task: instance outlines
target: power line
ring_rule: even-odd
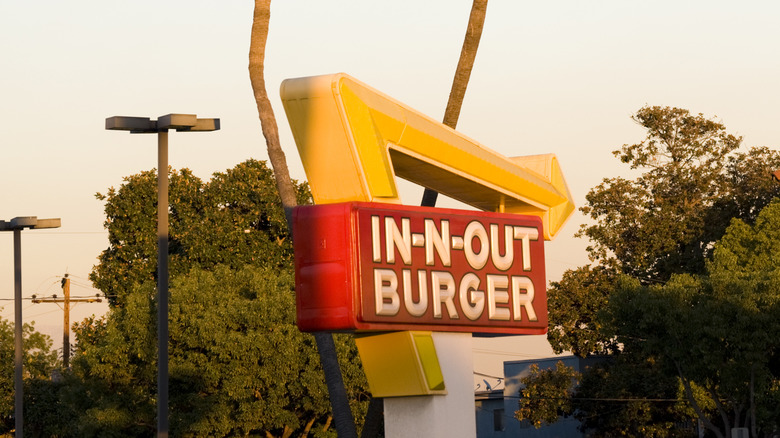
[[[73,274],[69,274],[72,280],[74,278],[87,281],[90,281],[88,277],[82,277],[78,275]]]
[[[93,286],[76,282],[72,282],[72,285],[77,286],[81,288],[86,289],[97,291],[102,293],[103,292],[98,289],[93,287]]]
[[[561,400],[584,401],[594,401],[617,402],[678,402],[685,401],[680,399],[660,398],[601,398],[579,397],[532,397],[510,396],[505,396],[505,398],[517,399],[542,400]]]
[[[54,295],[53,298],[37,298],[34,296],[32,302],[35,303],[63,303],[64,318],[63,327],[63,364],[66,369],[69,367],[70,349],[70,311],[72,303],[88,303],[103,302],[99,296],[84,298],[70,297],[70,287],[71,281],[67,272],[62,279],[61,283],[63,291],[64,298],[60,299]]]
[[[110,232],[106,231],[75,231],[53,232],[38,232],[34,235],[74,235],[97,234],[107,234]]]
[[[79,281],[73,281],[72,279],[72,284],[75,285],[88,288],[94,288],[91,286],[91,282],[89,283],[83,282],[83,283]]]
[[[507,351],[497,350],[483,349],[475,348],[471,351],[478,353],[490,354],[506,356],[525,357],[533,359],[539,359],[543,358],[538,355],[523,353],[515,353]]]
[[[493,378],[501,380],[505,380],[505,378],[503,377],[495,376],[475,371],[472,373],[479,376]]]
[[[48,311],[42,313],[31,315],[26,315],[25,317],[26,319],[30,319],[38,317],[49,314],[60,311],[60,309],[56,309]]]
[[[35,290],[40,290],[42,285],[47,281],[54,279],[46,288],[47,290],[52,286],[56,284],[61,280],[58,276],[49,276],[40,282],[35,288]]]
[[[56,299],[57,295],[56,294],[47,296],[46,295],[38,296],[37,294],[30,297],[24,297],[20,300],[27,301],[31,301],[35,302],[37,300],[53,298]],[[111,297],[112,298],[117,296],[115,295],[107,295],[100,293],[99,294],[85,295],[81,295],[73,296],[73,298],[107,298]],[[0,298],[0,301],[14,301],[14,298]]]

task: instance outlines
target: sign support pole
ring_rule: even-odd
[[[296,230],[296,294],[298,298],[298,327],[303,331],[359,331],[358,346],[374,396],[384,397],[385,436],[476,437],[471,333],[462,333],[463,326],[472,326],[477,331],[503,333],[546,331],[546,313],[544,266],[531,266],[531,259],[543,260],[543,242],[539,242],[536,259],[528,242],[553,239],[575,208],[557,159],[551,154],[507,158],[345,74],[289,79],[282,83],[281,96],[316,205],[335,205],[322,216],[299,208],[298,215],[320,220],[317,226],[304,225],[304,240]],[[377,236],[385,223],[385,240],[377,238],[359,252],[351,235],[354,218],[346,219],[337,211],[346,203],[395,204],[394,209],[402,211],[396,176],[444,194],[485,212],[532,217],[536,222],[531,225],[492,222],[487,229],[478,220],[460,225],[450,241],[450,221],[446,232],[432,229],[439,222],[425,217],[425,231],[410,231],[410,219],[403,217],[393,225],[395,212],[385,216],[386,222],[372,216],[361,228]],[[413,284],[423,285],[430,275],[432,310],[410,298]],[[459,266],[434,258],[434,250],[449,254],[450,246],[457,254]],[[412,280],[412,251],[419,255],[423,246],[425,263]],[[524,264],[514,269],[512,254],[498,250],[516,244]],[[440,326],[443,319],[460,326],[457,330]],[[399,250],[403,263],[397,261],[391,245]],[[469,245],[478,238],[484,251]],[[397,330],[434,330],[431,334]],[[520,327],[510,323],[522,321],[534,323]],[[433,320],[412,320],[429,314]],[[462,280],[466,286],[456,287],[454,282]],[[474,323],[482,317],[490,324]],[[494,262],[485,270],[488,257]],[[533,302],[542,305],[536,312]],[[299,249],[301,241],[310,245]]]
[[[472,437],[476,436],[476,424],[473,379],[472,337],[470,333],[433,332],[433,338],[446,384],[447,394],[431,396],[393,397],[384,399],[385,437],[423,436],[433,438]]]

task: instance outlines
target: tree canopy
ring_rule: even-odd
[[[537,364],[532,364],[529,370],[529,375],[521,378],[521,382],[525,387],[521,390],[520,407],[514,416],[520,420],[530,420],[537,429],[544,423],[550,424],[556,422],[560,416],[570,416],[573,412],[572,398],[573,388],[578,382],[582,375],[571,367],[566,366],[562,361],[558,361],[553,369],[542,370]]]
[[[674,273],[702,273],[713,244],[723,235],[732,217],[752,221],[763,207],[780,192],[780,188],[770,175],[780,167],[780,156],[767,148],[754,148],[747,152],[738,151],[742,138],[728,134],[722,124],[679,108],[659,107],[644,107],[632,118],[648,132],[641,143],[624,146],[613,154],[633,169],[644,170],[634,181],[619,177],[606,179],[588,193],[582,211],[596,223],[582,226],[579,233],[591,241],[588,250],[592,260],[614,268],[645,283],[667,281]]]
[[[255,434],[286,436],[293,432],[309,431],[329,436],[330,408],[313,337],[298,330],[294,322],[293,272],[249,265],[239,270],[220,264],[209,271],[195,267],[186,275],[177,276],[170,285],[170,420],[172,436],[227,436]],[[154,322],[156,313],[153,300],[154,283],[146,283],[130,291],[123,306],[112,311],[105,320],[86,321],[77,327],[78,349],[74,358],[74,374],[83,382],[78,436],[104,436],[105,430],[113,430],[119,436],[147,436],[155,430],[156,357]],[[361,374],[347,381],[358,413],[366,408],[359,403],[367,399]],[[346,337],[340,337],[338,344],[343,361],[359,367],[353,347]]]
[[[180,171],[170,170],[169,207],[169,271],[172,278],[185,273],[194,266],[208,269],[217,265],[227,265],[238,269],[248,264],[281,268],[290,264],[293,258],[292,247],[283,209],[280,203],[272,172],[264,162],[250,159],[224,172],[215,173],[210,181],[204,182],[185,168]],[[119,189],[111,188],[104,194],[97,193],[97,198],[105,202],[106,220],[104,224],[108,231],[109,247],[102,252],[90,276],[94,286],[104,292],[113,306],[122,305],[124,296],[131,287],[155,278],[157,262],[156,217],[156,172],[152,170],[126,177]],[[310,194],[305,184],[295,184],[300,204],[310,203]]]
[[[780,166],[780,153],[765,147],[750,148],[747,152],[739,150],[741,139],[727,133],[722,124],[678,108],[660,107],[644,107],[632,118],[648,131],[645,140],[636,144],[624,146],[613,154],[632,168],[645,171],[632,181],[619,177],[605,179],[586,195],[586,204],[580,210],[594,222],[581,226],[578,235],[589,239],[588,253],[595,265],[567,271],[559,282],[553,282],[548,292],[550,315],[549,339],[555,352],[571,351],[579,355],[608,353],[614,344],[612,338],[603,334],[597,313],[607,303],[617,277],[623,273],[645,284],[662,284],[678,273],[702,274],[707,260],[711,255],[714,243],[721,238],[733,217],[752,223],[763,208],[780,193],[780,185],[771,176]]]
[[[752,226],[738,219],[734,220],[724,236],[713,248],[713,257],[707,261],[705,275],[679,274],[663,285],[644,286],[628,281],[615,292],[607,312],[616,337],[628,352],[645,357],[656,357],[670,375],[678,375],[685,398],[707,427],[719,436],[729,436],[731,427],[745,427],[751,430],[751,436],[768,435],[778,427],[780,369],[777,364],[780,347],[780,324],[777,317],[780,306],[780,265],[776,255],[780,247],[780,201],[775,201],[765,208]]]
[[[52,341],[48,336],[36,331],[33,324],[24,324],[22,328],[24,352],[22,360],[25,402],[26,406],[32,398],[29,389],[37,381],[50,379],[58,363],[56,351],[52,351]],[[14,427],[14,416],[15,398],[14,391],[15,371],[14,366],[15,360],[14,324],[0,316],[0,434],[9,433]]]
[[[723,123],[677,108],[644,106],[632,119],[647,131],[644,141],[617,149],[613,155],[639,173],[635,179],[607,178],[589,192],[581,211],[591,219],[577,234],[590,240],[588,251],[593,264],[567,271],[559,282],[552,283],[548,292],[549,322],[548,338],[555,352],[570,351],[579,356],[608,355],[613,358],[585,372],[573,399],[575,415],[583,420],[583,426],[596,436],[672,436],[686,433],[680,425],[697,417],[716,435],[729,435],[728,427],[750,427],[755,436],[778,422],[767,407],[776,396],[770,386],[778,384],[772,369],[777,340],[769,320],[777,316],[774,300],[777,295],[766,276],[770,266],[768,258],[753,262],[759,243],[746,243],[745,236],[761,236],[757,228],[776,207],[765,208],[780,194],[780,185],[771,176],[780,166],[780,153],[764,147],[743,150],[740,138],[728,133]],[[773,235],[760,240],[771,254]],[[677,424],[676,431],[659,425]],[[611,399],[624,400],[616,405]]]
[[[171,213],[169,340],[170,436],[247,436],[288,437],[292,435],[335,436],[327,391],[313,336],[299,331],[295,325],[294,279],[290,238],[272,174],[263,161],[248,160],[204,182],[185,169],[171,172]],[[67,418],[42,411],[37,413],[58,436],[99,437],[150,436],[156,427],[156,214],[155,171],[128,176],[122,186],[98,197],[106,202],[106,222],[110,245],[102,254],[92,274],[93,283],[112,299],[108,315],[81,321],[75,328],[77,343],[71,367],[63,383],[48,386],[51,402],[70,414]],[[362,421],[368,400],[367,386],[353,340],[347,335],[336,336],[336,344],[354,416]],[[305,184],[296,184],[300,202],[307,202],[309,195]]]

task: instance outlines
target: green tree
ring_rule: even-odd
[[[582,225],[578,235],[590,239],[589,254],[595,265],[568,271],[559,282],[551,284],[548,294],[550,313],[549,339],[554,351],[572,351],[581,356],[609,352],[615,341],[603,333],[598,313],[608,301],[618,275],[625,274],[645,284],[663,283],[676,273],[703,273],[714,243],[722,237],[732,218],[739,218],[751,224],[764,206],[780,193],[780,187],[770,175],[780,167],[780,153],[764,147],[739,152],[740,138],[728,134],[722,124],[678,108],[662,107],[644,107],[632,118],[648,131],[645,140],[636,144],[624,146],[613,154],[633,169],[644,170],[636,179],[610,178],[589,191],[581,211],[590,217],[594,223]]]
[[[667,107],[643,107],[632,119],[648,131],[645,141],[625,146],[613,153],[620,161],[644,172],[634,180],[616,178],[606,179],[586,195],[587,204],[580,209],[596,223],[582,226],[579,234],[591,240],[588,250],[592,259],[604,265],[617,267],[620,271],[646,283],[668,280],[674,273],[702,273],[713,243],[721,237],[733,216],[750,221],[780,192],[780,188],[770,176],[780,165],[780,154],[765,148],[755,148],[746,153],[738,151],[742,139],[727,133],[724,125],[699,115],[691,115],[687,110]]]
[[[185,170],[171,171],[170,320],[170,416],[172,436],[227,436],[253,434],[287,437],[294,433],[332,437],[331,412],[312,336],[300,333],[294,325],[294,302],[291,241],[272,172],[261,161],[249,160],[204,182]],[[106,202],[106,221],[110,246],[102,254],[92,274],[93,282],[111,297],[111,310],[105,317],[88,319],[76,325],[77,343],[72,370],[53,391],[52,400],[68,408],[78,420],[60,418],[51,428],[60,436],[147,436],[154,432],[156,395],[155,273],[156,269],[155,219],[156,180],[154,171],[129,176],[122,186],[98,197]],[[346,380],[346,393],[354,416],[362,421],[367,404],[366,383],[351,336],[337,336],[334,346],[340,357]],[[305,185],[295,184],[299,203],[309,202],[309,194]]]
[[[672,399],[685,396],[682,377],[661,346],[675,344],[674,336],[688,336],[690,341],[686,364],[702,364],[708,356],[689,353],[699,351],[705,343],[697,343],[705,334],[698,318],[705,317],[685,313],[699,294],[699,276],[707,273],[707,264],[733,218],[752,224],[762,209],[780,193],[780,185],[770,177],[780,166],[780,154],[767,148],[740,149],[741,139],[728,133],[721,123],[677,108],[661,107],[644,107],[632,118],[648,132],[643,142],[624,146],[613,154],[640,174],[635,179],[617,178],[606,179],[587,194],[586,205],[580,209],[593,221],[581,227],[579,236],[590,239],[589,254],[594,264],[568,271],[559,282],[552,284],[548,292],[550,315],[548,338],[555,352],[570,351],[582,357],[593,354],[614,355],[610,365],[586,371],[576,396],[580,398],[641,398]],[[692,403],[701,401],[700,417],[708,416],[717,408],[699,396],[708,390],[704,382],[689,379],[689,390],[688,404],[648,403],[641,409],[626,404],[623,409],[607,409],[598,403],[576,405],[586,419],[590,413],[602,412],[598,422],[586,422],[591,431],[606,436],[610,434],[648,434],[648,426],[678,421],[695,416]],[[674,315],[676,326],[664,328],[650,316]],[[651,325],[639,330],[640,321]],[[744,338],[732,342],[750,342]],[[664,375],[677,377],[665,380]]]
[[[519,420],[529,420],[536,428],[540,428],[543,424],[555,423],[561,417],[567,417],[574,413],[571,397],[582,374],[571,367],[565,365],[562,361],[558,361],[554,369],[541,370],[537,364],[531,365],[529,375],[520,379],[524,387],[521,391],[518,411],[515,412],[515,417]]]
[[[56,351],[52,351],[52,341],[48,336],[34,330],[34,324],[23,324],[23,339],[24,351],[22,359],[25,402],[25,407],[29,407],[29,403],[32,398],[29,389],[39,381],[48,381],[58,364]],[[15,361],[14,324],[0,317],[0,434],[9,433],[14,427],[14,390],[15,372],[14,365]],[[26,421],[30,417],[25,416]]]
[[[693,423],[691,419],[696,416],[680,397],[678,381],[674,373],[667,372],[655,356],[641,357],[629,354],[622,354],[608,360],[601,361],[584,372],[579,386],[574,393],[572,403],[575,417],[581,422],[581,429],[594,438],[620,436],[641,438],[650,437],[664,438],[671,437],[693,437]]]
[[[601,355],[615,353],[619,350],[615,339],[603,333],[603,323],[599,320],[598,311],[607,304],[617,273],[609,267],[588,265],[564,272],[561,282],[551,282],[551,292],[548,297],[548,317],[551,322],[548,332],[548,339],[554,351],[559,355],[566,349],[578,356],[583,357],[593,354]]]
[[[775,201],[762,211],[753,226],[735,219],[723,238],[714,246],[712,259],[707,262],[706,276],[677,275],[664,285],[642,286],[636,283],[628,284],[615,293],[608,309],[617,337],[631,351],[647,356],[653,355],[661,357],[670,372],[678,376],[684,389],[684,393],[697,415],[716,436],[729,436],[731,427],[748,427],[752,436],[768,435],[779,427],[777,402],[780,393],[778,389],[780,373],[776,366],[780,345],[780,322],[776,319],[780,308],[780,265],[776,255],[780,249],[780,202]],[[707,398],[694,397],[696,387],[702,389]],[[708,410],[703,404],[715,407]]]
[[[293,259],[292,245],[283,210],[279,202],[272,171],[261,161],[250,159],[224,172],[215,173],[210,181],[204,182],[186,169],[170,171],[170,185],[169,192],[170,218],[169,269],[171,278],[184,273],[192,267],[209,268],[218,264],[224,264],[237,268],[250,264],[280,268],[291,264]],[[94,286],[104,292],[113,306],[121,306],[129,288],[156,278],[157,261],[156,218],[156,171],[146,171],[125,178],[119,189],[110,188],[106,194],[96,194],[97,198],[105,202],[106,226],[109,233],[109,247],[102,252],[90,276]],[[295,184],[300,204],[309,203],[310,196],[306,184]]]
[[[524,386],[515,415],[519,420],[527,420],[537,428],[554,423],[561,418],[572,416],[581,422],[580,429],[592,437],[605,437],[622,436],[639,438],[652,437],[662,438],[691,436],[692,429],[678,426],[690,421],[695,415],[678,397],[676,375],[660,371],[658,362],[652,357],[639,360],[630,355],[620,355],[613,360],[591,359],[581,373],[559,361],[554,368],[540,370],[538,366],[532,366],[530,374],[520,380]]]
[[[328,434],[331,414],[313,337],[298,330],[294,323],[295,301],[293,293],[294,278],[291,271],[247,265],[242,270],[219,264],[210,270],[195,268],[171,281],[170,318],[170,404],[172,436],[245,436],[251,434],[285,437],[306,431]],[[82,415],[75,436],[106,436],[109,431],[117,436],[147,436],[155,431],[155,377],[156,363],[154,323],[156,312],[152,298],[154,283],[144,283],[129,293],[123,307],[113,310],[105,321],[87,321],[77,327],[78,348],[74,358],[74,373],[83,383],[81,390]],[[360,418],[365,407],[364,381],[347,380],[354,409]],[[343,361],[359,368],[356,352],[348,337],[337,337]],[[94,332],[101,332],[98,338],[92,338]]]

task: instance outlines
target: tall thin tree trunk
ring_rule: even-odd
[[[708,429],[715,433],[716,437],[720,438],[724,438],[725,436],[717,426],[709,420],[699,405],[694,396],[692,388],[689,381],[684,377],[680,365],[675,361],[675,365],[678,372],[678,375],[685,391],[686,397],[693,408],[700,422]]]
[[[708,385],[704,387],[708,392],[710,396],[717,408],[723,422],[726,433],[727,435],[732,428],[732,424],[729,419],[726,411],[726,407],[722,403],[718,394],[711,386]]]
[[[755,399],[755,372],[756,366],[754,363],[751,367],[750,378],[750,428],[752,437],[758,437],[757,430],[756,410]]]
[[[457,124],[463,101],[475,60],[480,41],[485,19],[488,0],[474,0],[469,18],[468,25],[459,60],[454,77],[450,94],[443,119],[444,124],[454,129]]]
[[[265,138],[269,157],[289,227],[292,235],[292,209],[296,206],[297,202],[294,186],[290,177],[285,155],[281,147],[276,121],[266,89],[264,77],[264,58],[270,20],[270,0],[255,0],[255,4],[250,41],[249,60],[249,75],[255,98],[263,134]],[[356,438],[356,431],[335,349],[335,345],[332,335],[327,333],[316,333],[315,338],[324,372],[335,423],[337,431],[341,437]]]
[[[457,125],[462,105],[479,45],[484,24],[488,0],[474,0],[471,11],[459,61],[457,66],[443,120],[444,124],[454,129]],[[422,206],[435,206],[438,194],[436,191],[426,188],[424,192],[422,202]]]
[[[316,419],[317,418],[312,418],[307,422],[303,432],[301,434],[301,438],[309,437],[308,436],[314,423]]]
[[[361,434],[361,438],[374,438],[380,435],[383,416],[383,398],[374,397],[372,396],[370,400],[365,420]]]
[[[264,59],[270,19],[270,6],[271,0],[255,0],[255,4],[251,34],[249,56],[249,74],[264,137],[266,142],[269,159],[273,168],[277,186],[289,225],[291,221],[291,210],[297,203],[294,186],[290,177],[285,155],[281,147],[276,119],[266,90],[264,75]]]

